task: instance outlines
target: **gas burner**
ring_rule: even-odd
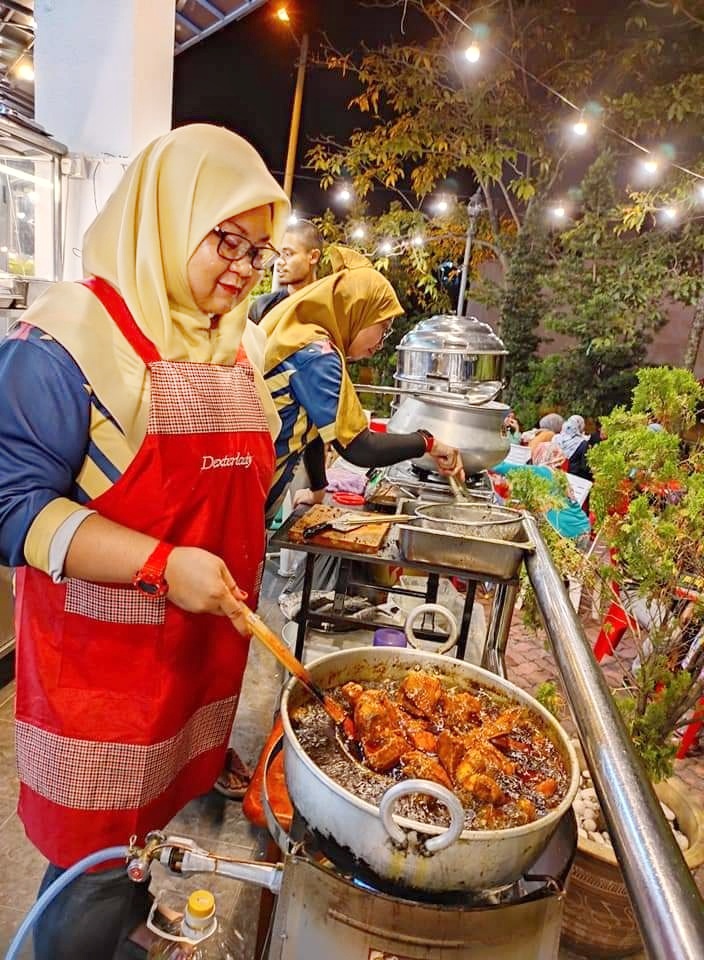
[[[415,464],[411,464],[410,468],[414,475],[423,483],[429,483],[447,487],[448,483],[447,479],[438,473],[424,469]]]
[[[424,496],[437,496],[443,501],[452,497],[447,479],[439,474],[419,467],[411,461],[404,461],[388,467],[385,478],[388,483]],[[470,490],[483,493],[490,497],[492,493],[492,489],[488,474],[484,472],[479,474],[471,475],[467,478],[466,483]]]
[[[550,878],[553,871],[564,870],[565,860],[569,871],[576,844],[576,820],[571,812],[564,817],[548,845],[533,866],[515,883],[482,892],[459,891],[434,892],[418,890],[379,876],[353,855],[351,851],[307,824],[298,812],[294,811],[290,837],[298,853],[326,868],[334,875],[343,878],[371,894],[379,894],[392,897],[396,900],[467,909],[508,905],[531,899],[540,899],[554,882]]]

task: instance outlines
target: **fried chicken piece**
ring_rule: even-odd
[[[486,774],[480,773],[475,773],[463,780],[460,785],[465,790],[470,793],[478,800],[494,805],[498,803],[503,797],[503,792],[500,787],[494,779]]]
[[[401,707],[411,714],[417,717],[431,717],[436,709],[437,705],[442,693],[442,687],[439,679],[421,671],[413,671],[406,676],[399,686],[398,700]]]
[[[520,706],[515,706],[506,710],[493,720],[488,721],[483,724],[481,729],[482,735],[485,739],[491,739],[495,737],[508,735],[518,726],[521,721],[524,708]]]
[[[466,752],[467,752],[463,737],[453,733],[448,730],[443,730],[437,738],[437,755],[440,762],[445,770],[452,779],[459,764]]]
[[[400,710],[401,724],[406,737],[416,749],[433,754],[437,752],[437,736],[429,726],[428,722],[421,719],[412,718],[402,710]]]
[[[378,690],[364,690],[356,700],[354,714],[354,725],[368,765],[377,772],[385,772],[397,765],[404,753],[408,752],[410,745],[403,735],[397,710],[385,692]]]
[[[537,811],[535,806],[531,800],[520,796],[516,801],[516,806],[522,817],[522,823],[528,823],[533,822],[537,817]]]
[[[558,786],[557,781],[553,778],[547,778],[536,785],[534,789],[546,799],[552,797],[555,793]]]
[[[455,693],[443,693],[440,703],[440,708],[443,714],[446,727],[451,729],[464,728],[474,725],[479,721],[481,710],[481,704],[478,698],[467,692],[459,692]]]
[[[363,686],[351,680],[340,687],[340,693],[345,700],[352,706],[354,706],[364,690]]]
[[[406,778],[416,778],[429,780],[437,782],[451,790],[452,784],[444,769],[436,759],[419,750],[412,750],[403,755],[401,762],[403,773]]]

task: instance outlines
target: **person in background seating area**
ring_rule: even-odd
[[[504,419],[502,429],[504,433],[509,439],[512,444],[521,444],[522,430],[519,422],[513,410],[510,410]]]
[[[290,295],[317,280],[317,273],[323,249],[322,235],[311,221],[299,220],[288,226],[282,241],[280,254],[276,262],[276,272],[281,286],[278,290],[255,298],[250,306],[249,319],[258,325],[266,314]]]
[[[565,422],[560,433],[555,436],[554,441],[563,452],[568,462],[567,472],[588,480],[592,480],[592,474],[587,462],[587,453],[591,444],[590,437],[585,434],[585,419],[579,415],[572,415]]]

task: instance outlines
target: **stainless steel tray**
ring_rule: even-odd
[[[398,525],[397,530],[400,551],[404,559],[446,566],[501,580],[515,578],[526,553],[535,549],[529,540],[513,541],[502,541],[455,535],[411,525]]]

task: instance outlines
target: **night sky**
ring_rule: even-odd
[[[280,4],[273,0],[258,10],[183,52],[175,58],[174,97],[174,124],[198,121],[221,123],[246,137],[258,148],[279,181],[283,177],[297,62],[297,46],[285,24],[280,24],[273,15]],[[364,122],[358,110],[347,111],[348,101],[359,91],[356,83],[312,63],[307,70],[293,200],[298,213],[312,216],[332,204],[332,193],[320,193],[315,172],[303,168],[305,153],[317,135],[328,134],[343,139]],[[401,8],[373,9],[353,0],[302,0],[287,4],[295,31],[302,24],[310,31],[312,60],[325,32],[338,51],[358,49],[362,41],[373,47],[385,41],[400,41]],[[425,26],[411,15],[406,19],[406,39],[415,39]]]

